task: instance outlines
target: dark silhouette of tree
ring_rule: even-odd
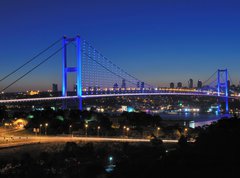
[[[187,139],[183,134],[178,141],[178,145],[182,148],[185,148],[188,144]]]

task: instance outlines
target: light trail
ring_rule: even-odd
[[[49,143],[68,142],[118,142],[137,143],[150,143],[150,141],[149,139],[145,139],[125,138],[121,138],[101,137],[78,137],[64,136],[66,137],[58,136],[33,136],[29,137],[21,136],[23,137],[17,136],[13,136],[15,137],[6,137],[7,140],[7,138],[11,139],[10,141],[2,142],[0,144],[0,148],[5,148],[19,146],[32,144],[41,143]],[[164,143],[176,143],[179,141],[177,140],[163,140]],[[12,139],[12,143],[11,141]]]

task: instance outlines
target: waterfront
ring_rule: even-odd
[[[194,123],[195,127],[206,125],[208,125],[224,117],[224,115],[218,114],[220,115],[213,114],[209,114],[191,113],[178,113],[174,114],[160,113],[161,118],[164,120],[168,120],[183,121],[183,122],[185,121],[189,122]],[[190,122],[193,121],[195,122]]]

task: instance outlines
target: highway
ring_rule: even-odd
[[[150,140],[148,139],[125,138],[121,138],[101,137],[82,137],[62,136],[28,136],[30,137],[22,136],[11,136],[13,137],[7,136],[9,137],[1,137],[0,140],[0,148],[5,148],[18,146],[25,145],[40,143],[50,143],[69,142],[119,142],[138,143],[150,143]],[[164,143],[176,143],[179,141],[175,140],[163,140]]]

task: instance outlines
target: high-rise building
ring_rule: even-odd
[[[227,82],[228,89],[230,89],[231,83],[229,79]]]
[[[73,85],[73,91],[77,91],[77,83]]]
[[[140,82],[137,82],[137,88],[140,88]]]
[[[202,81],[200,80],[198,80],[197,87],[198,89],[202,88]]]
[[[172,81],[170,84],[170,88],[174,88],[174,83]]]
[[[141,88],[142,90],[145,86],[144,82],[141,82]]]
[[[180,82],[177,83],[177,88],[182,88],[182,83]]]
[[[56,84],[52,84],[52,92],[58,92],[58,85]]]
[[[121,89],[122,88],[126,88],[126,82],[124,78],[122,81]]]
[[[193,88],[193,79],[189,79],[188,83],[188,87],[191,88]]]

